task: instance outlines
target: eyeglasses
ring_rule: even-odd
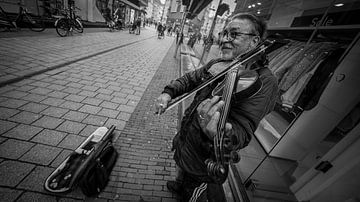
[[[250,33],[245,33],[241,32],[231,31],[230,32],[226,30],[224,30],[222,34],[222,37],[225,37],[226,36],[228,41],[232,41],[236,39],[239,36],[245,35],[252,36],[257,36],[256,34]]]

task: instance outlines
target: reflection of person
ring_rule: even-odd
[[[136,20],[135,24],[136,22],[136,34],[140,35],[138,34],[140,34],[141,24],[141,18],[140,17]]]
[[[162,24],[160,22],[157,27],[158,35],[160,36],[164,36],[164,28]]]
[[[173,139],[174,158],[177,172],[176,181],[168,181],[167,186],[169,190],[181,196],[183,201],[188,201],[192,196],[195,202],[200,199],[211,201],[224,201],[224,194],[217,192],[225,179],[218,181],[214,177],[209,175],[204,161],[209,158],[216,161],[213,148],[210,145],[212,144],[214,135],[217,134],[217,126],[219,119],[219,111],[225,103],[217,96],[212,97],[212,92],[219,81],[217,81],[197,92],[191,104],[186,110],[181,123],[181,128],[177,135]],[[234,16],[226,27],[222,35],[221,54],[221,58],[213,60],[206,64],[202,67],[175,80],[165,87],[162,93],[157,99],[155,104],[157,112],[164,112],[164,110],[172,99],[192,90],[207,80],[226,68],[230,61],[236,57],[253,49],[257,46],[264,36],[266,30],[266,26],[263,21],[251,14],[240,13]],[[267,67],[267,61],[265,55],[260,60],[246,68],[253,69],[257,72],[262,83],[262,88],[247,97],[239,98],[239,93],[233,94],[230,106],[229,115],[226,121],[225,135],[232,138],[232,144],[226,148],[230,151],[236,151],[247,146],[261,119],[273,109],[278,90],[277,81],[271,72]]]

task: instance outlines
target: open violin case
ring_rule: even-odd
[[[113,133],[116,126],[112,126],[108,129],[107,127],[99,127],[73,152],[49,175],[44,184],[44,189],[53,193],[64,193],[72,190],[79,185],[85,195],[90,196],[98,194],[106,186],[111,171],[116,161],[118,154],[112,144]]]

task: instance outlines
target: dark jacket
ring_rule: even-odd
[[[196,94],[192,103],[186,110],[181,124],[181,128],[179,132],[175,137],[173,141],[173,149],[175,149],[174,158],[177,164],[186,172],[204,182],[215,182],[208,176],[205,164],[205,160],[210,157],[215,160],[212,148],[211,150],[208,144],[212,143],[202,131],[197,119],[198,114],[196,108],[204,100],[211,97],[212,91],[220,80],[213,83],[203,89]],[[248,145],[254,132],[262,118],[273,109],[278,91],[277,80],[268,68],[264,68],[266,61],[259,61],[250,68],[261,68],[257,70],[262,85],[261,89],[254,95],[250,97],[240,99],[238,94],[234,94],[232,98],[230,110],[227,121],[232,124],[232,133],[237,139],[238,144],[234,145],[233,149],[238,150]],[[214,64],[223,60],[211,60],[209,63],[201,68],[186,74],[182,77],[173,81],[165,87],[163,93],[167,93],[174,98],[192,90],[213,76],[207,70]]]

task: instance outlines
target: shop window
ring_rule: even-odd
[[[309,0],[277,0],[269,1],[247,0],[242,7],[237,7],[237,12],[250,12],[265,19],[268,24],[269,36],[276,34],[289,41],[287,45],[269,54],[269,67],[278,79],[280,92],[274,111],[269,114],[262,119],[249,145],[240,151],[241,159],[240,163],[233,165],[233,170],[241,177],[241,182],[250,196],[256,201],[298,201],[290,187],[296,182],[335,145],[342,140],[350,130],[359,123],[359,104],[346,114],[342,120],[337,120],[335,124],[321,131],[328,131],[317,138],[309,139],[309,149],[302,148],[298,150],[290,144],[280,152],[279,146],[284,144],[288,141],[295,145],[297,141],[306,144],[306,139],[301,139],[301,135],[295,138],[289,132],[298,120],[308,112],[313,112],[337,69],[356,40],[360,27],[360,2],[355,0],[334,1],[330,0],[315,1]]]

